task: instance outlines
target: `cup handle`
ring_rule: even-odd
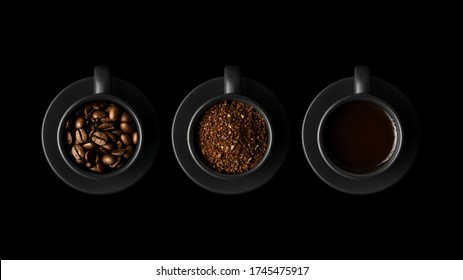
[[[365,65],[360,65],[355,67],[354,74],[354,93],[357,94],[371,94],[371,79],[369,67]]]
[[[107,66],[101,65],[94,67],[94,94],[111,94],[111,79],[110,68]]]
[[[241,94],[241,79],[240,68],[237,66],[234,65],[230,66],[226,66],[224,72],[224,94]]]

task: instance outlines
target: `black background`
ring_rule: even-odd
[[[349,16],[336,21],[329,10],[291,13],[248,12],[246,18],[230,19],[228,15],[209,17],[200,15],[161,17],[163,9],[139,18],[125,17],[129,12],[108,15],[102,18],[85,14],[29,22],[26,27],[9,32],[6,57],[10,71],[4,83],[9,85],[5,103],[15,108],[9,118],[11,132],[21,137],[15,140],[3,130],[9,160],[2,185],[2,259],[256,259],[438,259],[461,258],[461,193],[455,170],[461,163],[450,163],[461,152],[454,132],[461,128],[453,96],[460,94],[452,88],[455,75],[448,65],[460,65],[453,53],[456,48],[450,22],[436,23],[427,17],[409,18],[392,13],[378,19]],[[132,83],[148,96],[160,119],[162,133],[160,151],[150,171],[138,184],[123,192],[107,196],[94,196],[81,193],[67,186],[53,172],[43,155],[40,136],[42,118],[53,98],[70,83],[92,75],[94,65],[110,64],[114,76]],[[186,95],[195,87],[206,80],[223,75],[223,67],[228,64],[241,65],[243,75],[261,82],[276,94],[285,108],[291,123],[291,143],[288,155],[281,169],[269,183],[254,192],[237,196],[224,196],[211,193],[197,186],[183,172],[174,158],[170,137],[171,124],[177,108]],[[405,93],[414,105],[420,119],[422,139],[418,156],[409,173],[395,186],[381,193],[365,196],[354,196],[341,193],[325,185],[311,169],[303,153],[300,134],[304,115],[311,102],[320,91],[336,80],[353,75],[353,68],[359,64],[369,64],[374,76],[390,81]],[[317,20],[310,19],[316,14],[320,16]]]

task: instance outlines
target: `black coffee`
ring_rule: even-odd
[[[341,105],[337,108],[328,116],[322,133],[324,149],[332,161],[341,168],[354,173],[367,173],[373,171],[389,160],[395,149],[397,132],[395,123],[390,115],[378,105],[367,101],[352,101]]]

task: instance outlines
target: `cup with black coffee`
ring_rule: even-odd
[[[58,142],[61,155],[70,168],[80,175],[95,179],[112,177],[131,167],[136,160],[143,143],[143,131],[138,115],[128,103],[112,94],[110,68],[105,66],[96,66],[95,70],[94,83],[94,94],[78,100],[71,106],[62,117],[58,131]]]
[[[226,66],[224,77],[224,90],[223,94],[209,100],[200,106],[192,116],[188,129],[188,144],[190,152],[196,163],[206,172],[213,176],[224,178],[230,178],[249,175],[257,170],[265,161],[272,147],[272,126],[267,113],[258,103],[242,94],[240,69],[236,66]]]
[[[302,127],[302,142],[305,155],[314,172],[327,184],[337,190],[351,194],[370,194],[382,191],[396,184],[408,171],[412,165],[418,151],[420,135],[418,118],[412,104],[401,90],[389,82],[377,77],[371,77],[369,68],[365,66],[356,66],[353,76],[337,80],[322,90],[311,103],[305,115]]]
[[[318,132],[318,142],[320,151],[324,159],[331,168],[343,176],[357,178],[375,176],[387,170],[396,161],[402,146],[402,129],[400,120],[393,107],[385,101],[372,94],[370,71],[367,66],[357,66],[355,70],[354,83],[354,94],[336,101],[324,114],[320,122]]]

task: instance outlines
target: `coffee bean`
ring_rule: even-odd
[[[108,140],[110,140],[115,143],[116,141],[117,143],[118,137],[116,135],[110,132],[106,132],[104,133],[108,136]]]
[[[136,130],[135,129],[131,124],[126,122],[122,122],[120,125],[121,130],[126,133],[132,133]]]
[[[92,118],[97,119],[99,119],[107,117],[107,113],[105,111],[97,110],[99,111],[94,111],[92,114]]]
[[[84,148],[80,145],[74,145],[71,150],[72,154],[76,160],[82,160],[85,154]]]
[[[107,154],[111,152],[110,151],[101,146],[97,148],[98,151],[103,154]]]
[[[122,159],[119,155],[114,163],[109,166],[112,168],[114,168],[118,167],[118,166],[121,162]]]
[[[95,132],[94,134],[93,132],[92,140],[94,143],[101,146],[105,145],[108,139],[108,136],[103,132]]]
[[[78,117],[75,122],[75,127],[76,129],[80,129],[80,128],[84,127],[85,123],[86,123],[86,119],[85,118],[81,116],[82,117]]]
[[[125,123],[129,123],[133,122],[133,120],[129,113],[124,111],[121,116],[121,117],[120,121]]]
[[[73,142],[72,135],[68,130],[67,134],[67,138],[66,136],[67,142],[68,145],[72,145]]]
[[[76,142],[77,144],[81,144],[86,142],[87,140],[87,134],[83,128],[76,130],[75,134]]]
[[[75,123],[73,119],[71,119],[67,121],[66,124],[65,128],[68,130],[72,129],[73,128]]]
[[[96,102],[93,106],[94,109],[97,110],[103,110],[107,107],[107,103],[103,102]]]
[[[110,121],[109,117],[103,117],[105,118],[101,118],[100,121],[102,123],[110,122],[111,120]]]
[[[88,162],[93,163],[91,162],[95,162],[96,156],[94,150],[90,150],[86,152],[85,155],[84,159]]]
[[[114,150],[116,146],[114,146],[116,145],[110,142],[107,143],[101,147],[103,148],[109,151],[110,151]]]
[[[98,162],[95,166],[91,168],[91,170],[101,174],[103,173],[105,169],[105,165],[101,162]]]
[[[87,162],[85,165],[86,167],[90,169],[93,165],[91,162]]]
[[[125,149],[116,149],[111,152],[111,153],[116,156],[123,156],[125,152]]]
[[[121,140],[118,140],[116,143],[118,149],[119,147],[119,149],[123,147],[124,147],[124,145]]]
[[[139,135],[138,132],[134,131],[136,132],[133,132],[132,137],[132,141],[134,145],[138,144],[139,139]]]
[[[105,122],[107,123],[102,123],[98,128],[99,130],[104,131],[110,131],[115,129],[116,127],[114,123],[110,122]]]
[[[85,160],[83,159],[76,159],[75,161],[79,164],[85,164]]]
[[[110,165],[115,163],[116,161],[116,157],[110,154],[104,154],[102,158],[102,162],[107,165]]]
[[[102,173],[104,172],[105,168],[105,167],[104,163],[100,162],[96,164],[97,170],[97,172]]]
[[[84,112],[85,116],[89,117],[93,112],[94,111],[93,104],[89,104],[85,106]]]
[[[109,108],[109,119],[112,121],[118,121],[121,116],[121,110],[119,106],[112,104]]]
[[[85,150],[92,150],[96,147],[95,143],[91,142],[88,142],[82,145],[83,146]]]
[[[127,146],[126,149],[126,153],[123,155],[125,159],[128,159],[133,155],[134,151],[134,146],[130,145],[131,146]]]
[[[122,135],[122,131],[119,129],[115,129],[117,130],[112,131],[112,133],[119,136]]]
[[[131,137],[127,134],[122,134],[120,137],[123,144],[127,145],[131,145],[132,143],[132,137]]]

